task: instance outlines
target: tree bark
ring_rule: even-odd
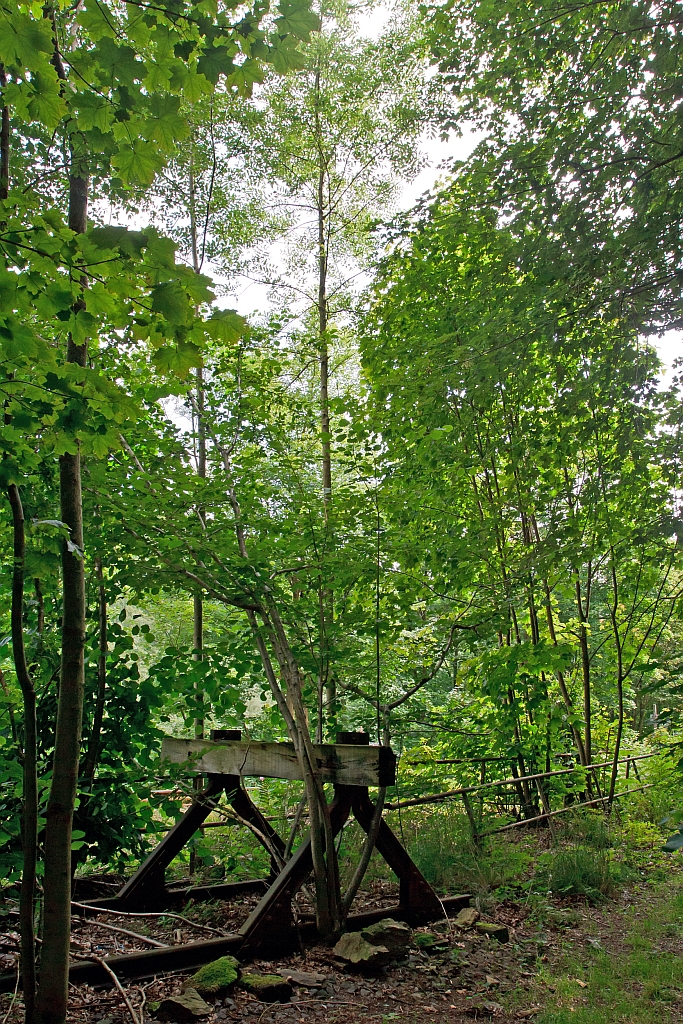
[[[23,627],[25,544],[24,514],[19,489],[12,483],[7,490],[13,517],[13,542],[14,556],[11,615],[11,629],[14,664],[23,699],[23,802],[21,828],[23,863],[20,898],[20,928],[22,985],[26,1024],[32,1024],[35,1016],[36,977],[35,958],[34,907],[36,879],[38,813],[36,695],[26,658]]]
[[[611,811],[614,800],[615,790],[619,767],[620,746],[623,732],[624,712],[624,671],[623,644],[620,632],[618,617],[619,601],[619,589],[616,571],[614,549],[610,544],[610,571],[613,594],[613,600],[609,610],[617,656],[617,698],[618,702],[617,725],[608,796],[608,806]],[[609,757],[608,748],[606,753]]]
[[[78,779],[84,688],[84,654],[86,613],[80,452],[62,454],[59,461],[61,519],[70,533],[62,546],[62,581],[63,597],[60,681],[52,780],[47,811],[45,847],[44,917],[40,983],[38,994],[38,1024],[64,1024],[67,1015],[69,950],[71,911],[71,849],[73,818]],[[69,179],[69,227],[79,234],[87,230],[88,177],[76,166],[72,152],[72,167]],[[66,362],[85,367],[87,363],[87,344],[76,345],[71,337],[67,343]],[[75,308],[83,308],[80,299]]]
[[[326,213],[325,187],[328,180],[328,160],[324,151],[319,109],[321,77],[319,66],[315,76],[315,116],[318,153],[318,177],[317,200],[318,232],[317,244],[318,256],[318,302],[319,390],[321,445],[322,450],[321,469],[324,524],[328,528],[332,488],[331,443],[330,430],[329,392],[328,298],[327,289],[328,262],[329,258]],[[334,612],[334,600],[332,590],[322,586],[319,595],[320,661],[318,683],[318,707],[317,740],[322,743],[324,736],[324,708],[332,709],[336,698],[335,680],[330,668],[328,627],[332,623]]]
[[[590,608],[590,582],[591,567],[589,562],[586,590],[586,597],[585,610],[582,596],[580,579],[577,572],[575,582],[576,600],[579,619],[579,637],[581,656],[583,687],[584,736],[584,750],[587,765],[592,763],[592,726],[590,654],[589,654],[587,625]]]
[[[3,105],[1,113],[0,136],[0,200],[7,200],[9,189],[10,145],[10,113],[8,105]],[[7,78],[4,66],[0,63],[0,85],[3,95],[7,85]]]
[[[88,788],[91,792],[99,756],[101,735],[106,693],[106,662],[108,651],[108,614],[106,594],[103,580],[102,565],[101,560],[98,556],[95,560],[95,568],[98,585],[98,638],[97,693],[92,725],[82,774]]]

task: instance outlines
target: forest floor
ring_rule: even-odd
[[[314,947],[297,956],[241,965],[263,973],[314,972],[325,977],[320,989],[295,988],[291,1003],[263,1003],[237,988],[229,998],[216,1002],[206,1024],[241,1021],[245,1024],[389,1024],[395,1020],[416,1024],[441,1021],[456,1024],[487,1018],[503,1024],[529,1019],[538,1024],[656,1024],[683,1024],[683,863],[677,855],[637,880],[621,887],[614,897],[592,907],[583,902],[552,899],[483,899],[481,916],[509,928],[510,941],[503,944],[481,934],[459,931],[452,922],[440,922],[428,929],[448,939],[447,951],[431,956],[414,948],[406,958],[371,974],[351,973],[327,948]],[[69,1020],[77,1024],[123,1024],[132,1018],[117,990],[80,986],[72,987]],[[74,920],[73,952],[103,956],[149,947],[125,935],[104,929],[97,922]],[[168,918],[126,920],[114,915],[101,915],[99,920],[171,944],[206,938],[206,932]],[[140,1019],[150,1022],[161,998],[180,991],[188,976],[176,974],[129,986],[127,994]],[[199,922],[231,932],[251,907],[257,896],[232,904],[197,905],[185,912]],[[397,902],[393,884],[377,879],[363,892],[360,903],[369,908]],[[20,1024],[21,999],[0,995],[0,1024]],[[0,935],[4,972],[12,967],[18,934],[10,930]]]

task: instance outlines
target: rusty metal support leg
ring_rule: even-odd
[[[135,873],[117,894],[117,900],[119,904],[135,905],[135,909],[145,910],[162,909],[166,904],[165,870],[186,844],[213,809],[215,800],[222,792],[225,782],[225,775],[209,775],[207,785],[175,825],[159,843]]]
[[[272,849],[282,856],[286,845],[284,841],[254,803],[241,783],[240,776],[224,776],[224,785],[227,799],[239,816],[254,826],[265,836],[271,848],[259,839],[270,855],[270,881],[274,880],[280,870],[280,865],[277,860],[272,854]]]
[[[386,822],[382,819],[375,847],[398,877],[400,885],[400,905],[405,910],[407,922],[414,925],[420,925],[445,916],[441,902],[432,888],[414,863],[401,843]],[[359,787],[350,787],[352,798],[352,811],[361,826],[367,833],[370,827],[374,810],[367,788]]]
[[[292,898],[305,882],[312,870],[312,861],[310,837],[306,837],[302,842],[239,931],[250,954],[295,948],[297,940],[292,912]],[[351,807],[353,787],[339,786],[335,788],[335,795],[330,807],[331,822],[334,835],[338,834],[348,817]]]

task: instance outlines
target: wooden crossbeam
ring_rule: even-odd
[[[179,739],[166,736],[162,741],[161,757],[177,764],[187,764],[189,770],[199,773],[267,777],[301,781],[303,777],[293,744],[249,741],[236,742],[232,741],[216,742],[200,739]],[[389,747],[338,743],[317,745],[313,747],[321,780],[339,785],[364,786],[392,786],[396,780],[396,756]]]

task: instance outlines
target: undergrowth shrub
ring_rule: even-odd
[[[513,885],[528,872],[530,854],[505,837],[486,840],[478,847],[473,843],[466,817],[454,810],[440,811],[423,818],[420,827],[412,829],[410,835],[406,835],[407,846],[411,856],[428,881],[437,888],[458,891],[468,890],[477,893],[486,893]]]
[[[598,850],[606,850],[612,846],[612,831],[609,819],[601,809],[577,809],[565,816],[560,829],[559,838],[570,839],[573,844]]]
[[[557,896],[576,896],[585,898],[590,903],[596,903],[612,894],[617,880],[615,870],[606,851],[582,846],[577,846],[565,849],[560,849],[551,854],[539,873],[540,879],[546,881],[548,891]]]

